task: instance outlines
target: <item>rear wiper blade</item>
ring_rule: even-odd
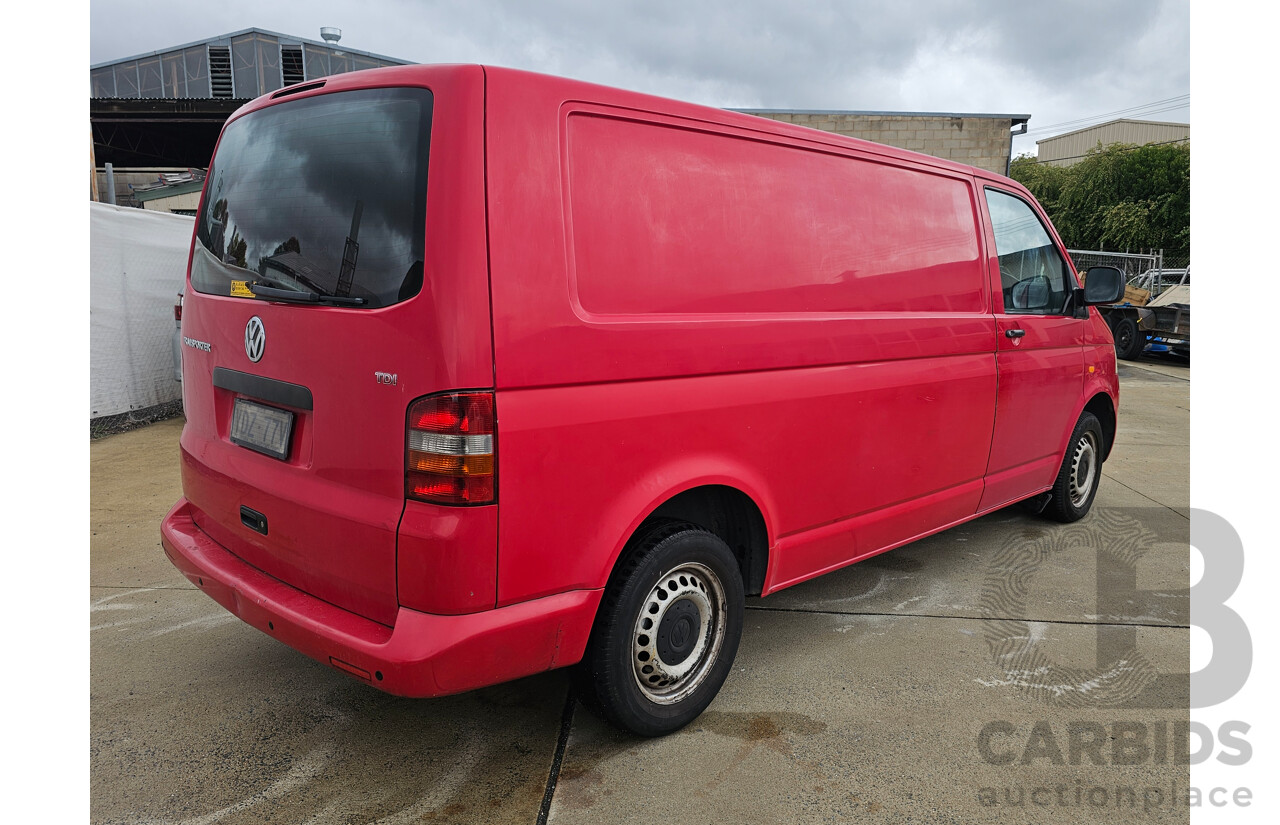
[[[262,265],[277,269],[301,283],[318,294],[325,294],[322,288],[297,268],[283,261],[273,258],[269,258],[262,261]],[[270,280],[271,276],[264,274]]]
[[[318,304],[323,303],[345,306],[359,306],[366,303],[366,299],[361,297],[351,297],[330,295],[313,291],[300,291],[281,289],[265,286],[254,282],[249,288],[254,294],[265,298],[289,302]]]
[[[327,292],[296,267],[276,258],[263,259],[264,265],[281,271],[307,288],[296,293],[299,297],[291,298],[296,301],[313,303],[324,302],[346,306],[358,306],[367,303],[365,299],[332,294]],[[290,301],[292,290],[276,290],[271,287],[263,287],[274,291],[269,296]],[[276,279],[263,273],[268,282],[274,282],[281,286],[286,286]],[[264,294],[264,298],[269,293],[258,293],[254,294]]]

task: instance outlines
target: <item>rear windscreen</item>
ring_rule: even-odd
[[[276,290],[360,299],[365,307],[383,307],[416,295],[422,284],[429,137],[433,99],[427,89],[395,88],[341,92],[292,101],[253,112],[230,123],[225,129],[211,167],[197,225],[197,242],[191,268],[191,285],[199,292],[256,299],[250,289],[255,283]]]

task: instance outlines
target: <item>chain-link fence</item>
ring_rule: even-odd
[[[1172,285],[1190,284],[1189,255],[1167,255],[1161,250],[1148,253],[1123,253],[1094,250],[1073,250],[1068,250],[1079,272],[1083,273],[1093,266],[1111,266],[1121,270],[1125,275],[1127,285],[1147,291],[1153,299]]]

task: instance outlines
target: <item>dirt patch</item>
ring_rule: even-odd
[[[178,417],[94,441],[90,445],[90,521],[91,585],[103,587],[135,587],[162,584],[186,587],[188,582],[169,564],[160,547],[159,530],[161,520],[181,496],[179,437],[186,419]]]

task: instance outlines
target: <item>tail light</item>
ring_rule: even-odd
[[[174,320],[180,322],[182,318],[182,308],[183,296],[180,292],[177,297],[177,301],[174,305]]]
[[[495,501],[495,429],[494,400],[492,392],[442,394],[423,398],[411,404],[408,417],[406,475],[406,497],[439,504],[486,504]]]

